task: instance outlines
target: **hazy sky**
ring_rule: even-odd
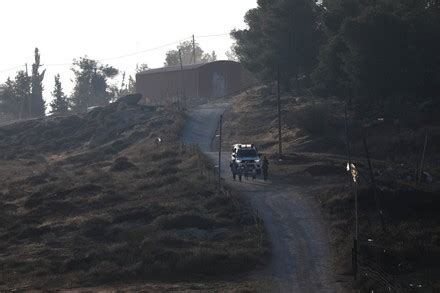
[[[188,38],[194,33],[196,40],[206,52],[216,51],[219,59],[225,59],[225,53],[233,42],[228,35],[213,37],[196,37],[210,35],[227,34],[234,28],[245,28],[243,17],[246,11],[256,6],[256,0],[141,0],[8,0],[1,3],[0,25],[2,42],[0,48],[0,84],[9,76],[13,77],[18,69],[7,70],[20,65],[22,69],[27,62],[30,70],[33,60],[34,47],[40,48],[42,62],[47,70],[45,80],[45,98],[49,100],[53,85],[53,76],[60,72],[65,90],[68,94],[72,88],[70,66],[73,59],[86,55],[91,58],[100,60],[130,74],[134,73],[136,63],[147,63],[150,68],[162,67],[166,51],[175,48],[178,44],[173,44],[163,48],[119,59],[107,59],[147,50]]]

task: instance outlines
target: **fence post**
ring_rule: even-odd
[[[283,158],[282,157],[282,133],[281,114],[281,103],[280,84],[280,67],[278,64],[277,71],[277,100],[278,120],[278,130],[279,150],[279,159]]]
[[[220,115],[219,128],[219,150],[218,167],[218,185],[219,191],[221,188],[221,162],[222,144],[222,125],[223,115]]]
[[[385,230],[385,224],[383,214],[382,203],[377,191],[377,187],[374,175],[374,173],[369,154],[369,152],[367,144],[365,137],[363,137],[364,148],[365,148],[368,164],[370,173],[371,181],[376,202],[378,207],[380,218],[382,229],[384,232]]]
[[[346,151],[348,163],[347,164],[348,168],[347,168],[350,173],[351,178],[350,179],[351,185],[353,189],[354,193],[355,207],[355,232],[353,241],[352,256],[352,269],[355,281],[357,279],[358,267],[357,258],[358,260],[358,195],[356,175],[357,171],[352,165],[351,160],[350,146],[349,135],[349,130],[347,110],[347,105],[346,103],[344,108],[345,120],[345,124],[346,146]]]
[[[420,166],[418,177],[417,183],[420,184],[422,175],[423,175],[424,162],[428,139],[428,132],[426,132],[425,140],[422,155]]]

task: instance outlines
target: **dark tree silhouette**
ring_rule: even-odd
[[[290,78],[297,82],[299,78],[308,77],[316,62],[322,35],[319,24],[319,14],[320,8],[314,1],[306,0],[292,0],[288,1],[282,0],[259,0],[257,8],[249,10],[245,16],[245,21],[250,28],[242,30],[234,30],[231,34],[236,41],[235,53],[247,69],[258,74],[263,80],[270,81],[276,79],[278,65],[281,71],[284,85],[289,86]]]
[[[74,112],[86,112],[88,107],[95,106],[105,106],[117,97],[117,90],[109,86],[108,80],[114,78],[119,73],[117,69],[111,66],[100,64],[98,61],[90,59],[86,56],[74,60],[72,70],[75,76],[75,84],[73,93],[70,99],[71,107]]]
[[[52,109],[50,113],[57,114],[64,114],[68,113],[68,104],[67,97],[64,93],[62,87],[59,74],[57,74],[54,78],[55,83],[54,86],[53,93],[52,91],[53,100],[50,105]]]
[[[32,66],[31,87],[30,113],[30,117],[38,117],[45,116],[45,108],[46,110],[45,102],[43,98],[43,87],[42,83],[45,75],[45,69],[40,74],[39,69],[41,67],[40,60],[40,54],[38,48],[35,48],[34,56],[35,60]]]
[[[193,45],[192,41],[185,41],[176,48],[178,49],[168,51],[166,54],[165,66],[175,66],[180,65],[179,49],[181,50],[182,58],[182,65],[186,65],[194,63],[193,56]],[[209,62],[217,60],[217,56],[214,50],[211,54],[204,52],[197,42],[195,43],[195,47],[196,63],[202,63]]]

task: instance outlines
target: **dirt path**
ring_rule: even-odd
[[[258,212],[264,222],[272,242],[272,259],[270,265],[263,271],[255,273],[249,278],[266,278],[275,284],[274,290],[280,292],[343,292],[334,279],[330,252],[328,246],[328,237],[314,199],[307,195],[306,188],[287,184],[274,178],[275,183],[271,181],[265,182],[261,180],[253,181],[233,182],[229,169],[229,153],[225,152],[222,156],[222,176],[229,185],[248,196],[251,203]],[[203,105],[191,111],[181,136],[181,140],[186,143],[197,144],[215,163],[218,159],[218,153],[211,152],[211,141],[215,133],[220,115],[226,110],[228,104],[220,104],[216,105]]]

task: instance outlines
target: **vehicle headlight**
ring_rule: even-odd
[[[238,159],[236,161],[237,163],[241,163],[242,161]]]
[[[258,159],[254,161],[257,163],[260,163],[260,160]]]

